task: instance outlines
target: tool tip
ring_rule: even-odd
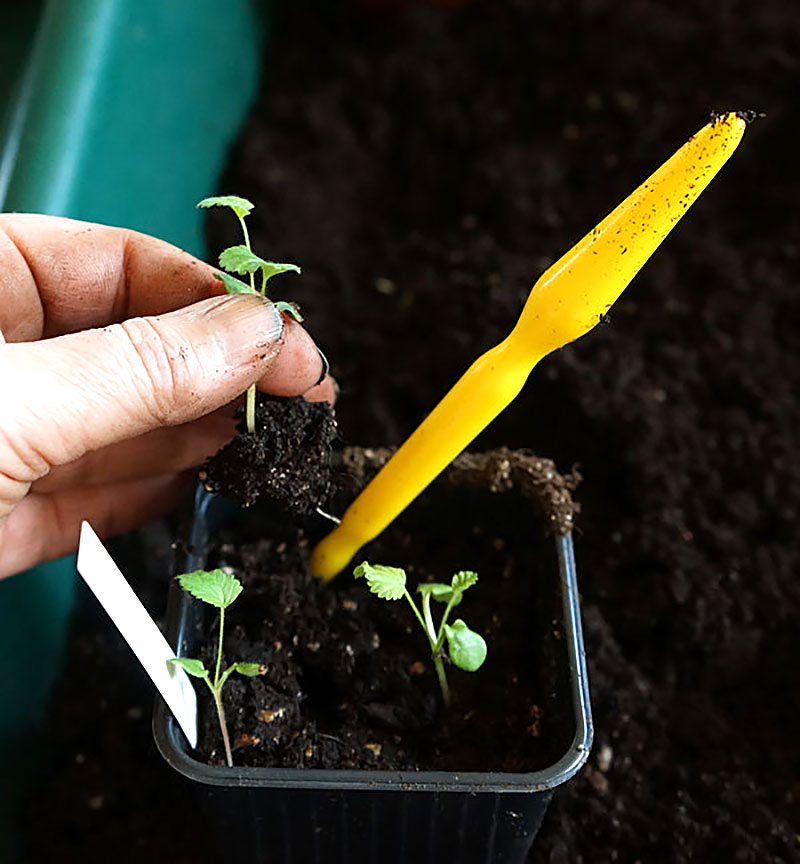
[[[311,554],[309,564],[312,575],[326,582],[330,581],[347,567],[352,559],[352,555],[349,549],[335,542],[330,538],[337,533],[334,531],[320,542]]]
[[[721,112],[711,111],[709,117],[712,127],[720,122],[725,123],[737,120],[743,121],[745,125],[753,122],[757,119],[766,116],[764,112],[759,112],[752,109],[744,109],[742,110],[734,110]]]

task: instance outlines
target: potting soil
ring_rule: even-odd
[[[314,512],[327,499],[330,483],[331,447],[337,435],[336,423],[327,403],[310,403],[300,399],[268,398],[261,396],[256,404],[255,433],[248,433],[241,407],[236,437],[203,465],[199,477],[207,489],[249,506],[263,495],[283,510],[298,515]]]
[[[362,560],[405,568],[409,593],[422,607],[416,586],[431,581],[448,583],[457,571],[474,570],[480,578],[453,611],[450,623],[461,617],[488,642],[488,657],[479,671],[469,674],[445,661],[452,698],[451,710],[444,709],[427,639],[406,600],[384,601],[371,594],[365,580],[354,580],[351,567],[330,585],[310,576],[307,559],[314,542],[329,526],[317,524],[306,529],[277,517],[274,509],[258,507],[219,533],[219,541],[210,553],[209,566],[231,567],[245,588],[226,616],[225,664],[239,660],[263,664],[265,673],[254,678],[229,677],[224,698],[235,764],[247,766],[468,771],[534,771],[548,768],[567,752],[575,732],[570,700],[555,546],[545,534],[540,509],[518,491],[495,492],[441,482],[434,487],[381,538],[363,549],[353,566]],[[201,692],[201,728],[198,757],[213,764],[225,763],[219,724],[211,697]],[[208,669],[215,665],[218,634],[215,621],[199,654]],[[433,602],[432,616],[437,627],[445,605]],[[480,478],[470,476],[471,486],[492,475],[485,470]]]

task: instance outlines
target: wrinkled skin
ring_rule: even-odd
[[[188,478],[187,473],[234,436],[234,408],[249,384],[276,395],[304,395],[306,399],[333,402],[335,387],[310,336],[298,324],[259,299],[247,296],[225,297],[211,267],[161,240],[128,230],[39,215],[0,214],[0,578],[75,549],[81,520],[88,519],[102,536],[121,532],[170,509]]]

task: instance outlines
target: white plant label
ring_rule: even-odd
[[[175,652],[137,597],[121,572],[88,522],[82,522],[77,561],[78,571],[116,626],[150,677],[178,722],[192,748],[197,745],[197,712],[196,693],[188,676],[182,669],[168,661],[175,656]]]

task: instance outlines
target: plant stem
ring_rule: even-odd
[[[413,599],[406,588],[404,588],[404,594],[422,627],[429,639],[431,638],[426,623],[418,609]]]
[[[256,386],[254,383],[247,391],[246,414],[246,426],[248,433],[254,434],[256,430],[255,423],[256,393]],[[244,218],[238,216],[247,249],[252,251],[248,230]],[[249,281],[251,292],[257,295],[255,284],[255,277],[253,273],[249,273]]]
[[[221,689],[217,689],[212,686],[212,690],[217,711],[226,756],[226,760],[228,767],[232,768],[233,764],[231,747],[221,695]]]
[[[220,607],[220,620],[218,646],[217,660],[213,687],[215,691],[219,688],[219,684],[223,646],[224,626],[224,607]]]
[[[252,251],[251,248],[249,234],[244,218],[237,213],[237,217],[239,221],[241,226],[246,247]]]
[[[213,686],[209,685],[214,697],[216,707],[225,750],[228,767],[233,767],[232,754],[223,705],[221,695],[220,677],[223,645],[225,612],[224,607],[220,607],[220,619],[218,645],[217,659]]]
[[[446,635],[445,628],[449,615],[455,603],[456,596],[454,593],[447,604],[441,619],[438,636],[435,647],[436,651],[440,652],[443,647]]]
[[[446,709],[450,709],[451,701],[449,687],[441,654],[441,648],[444,637],[444,617],[441,623],[438,638],[434,624],[431,609],[431,596],[428,592],[423,597],[422,603],[424,612],[424,621],[421,620],[428,636],[433,660],[442,694],[444,704]],[[447,609],[451,608],[452,600]]]
[[[256,429],[255,424],[256,398],[256,384],[253,384],[248,388],[246,398],[246,427],[249,434],[254,434]]]
[[[437,652],[432,655],[442,694],[445,707],[448,711],[451,706],[451,700],[449,688],[442,658],[440,653]]]
[[[424,595],[422,600],[423,610],[428,636],[432,649],[435,651],[438,646],[438,641],[436,629],[433,620],[431,610],[431,599],[430,594]]]

